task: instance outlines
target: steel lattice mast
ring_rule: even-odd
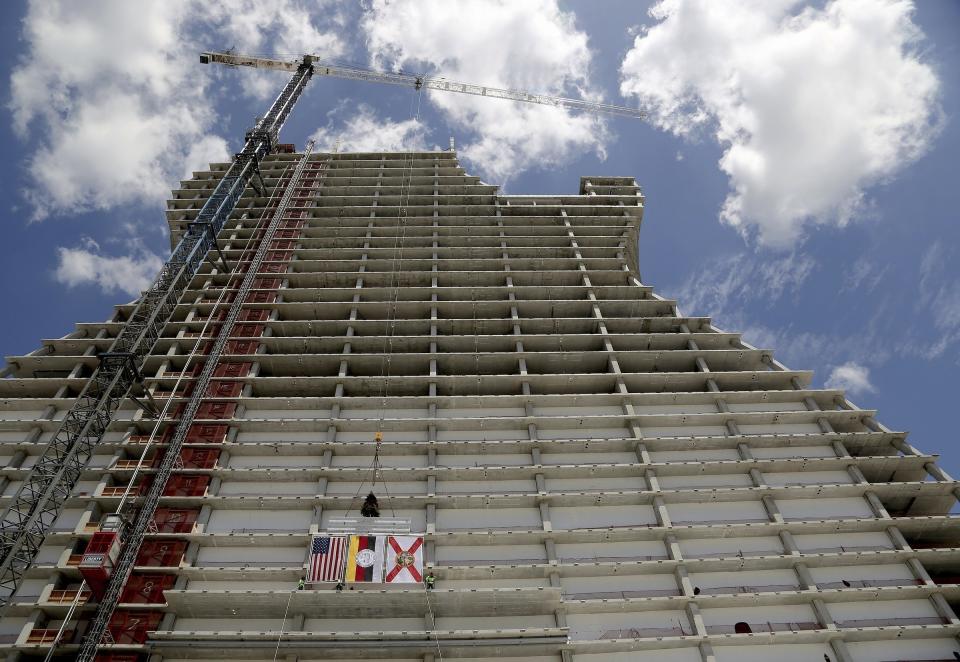
[[[108,352],[100,354],[100,363],[48,446],[16,494],[0,525],[0,609],[7,604],[33,561],[48,532],[60,514],[65,503],[123,399],[134,384],[141,380],[139,368],[159,337],[183,292],[210,250],[216,250],[216,236],[233,211],[247,184],[259,169],[259,161],[273,149],[279,131],[314,71],[308,58],[294,68],[295,72],[267,113],[247,135],[245,145],[185,233],[153,284],[141,298]]]

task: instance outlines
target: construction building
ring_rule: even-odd
[[[274,144],[197,263],[141,363],[129,369],[137,384],[102,421],[103,431],[62,498],[22,572],[15,572],[0,624],[0,653],[7,661],[81,658],[88,642],[102,661],[339,660],[552,662],[921,661],[960,659],[958,520],[950,516],[959,486],[926,455],[834,390],[810,389],[811,373],[790,369],[702,317],[688,317],[640,281],[637,246],[644,199],[632,177],[582,177],[577,195],[505,195],[462,169],[453,150],[403,153],[297,153]],[[24,356],[9,356],[0,383],[0,438],[4,507],[19,499],[76,400],[109,361],[129,361],[114,342],[136,317],[135,301]],[[173,246],[192,233],[236,162],[197,173],[172,194],[167,213]],[[155,487],[148,525],[133,547],[93,549],[124,502],[144,504]],[[350,541],[330,572],[317,581],[312,563],[337,541]],[[130,548],[135,560],[111,598],[112,573]],[[382,545],[395,537],[420,541],[396,555]],[[11,535],[7,557],[34,544]],[[394,561],[409,571],[398,584],[388,571]],[[360,515],[372,492],[380,516]],[[351,575],[351,558],[371,572]]]

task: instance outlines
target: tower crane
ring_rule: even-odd
[[[519,90],[501,88],[451,81],[442,77],[394,72],[384,72],[356,66],[326,62],[313,55],[304,55],[301,59],[287,60],[264,57],[234,54],[229,52],[205,52],[200,55],[200,63],[218,63],[235,67],[239,66],[292,72],[307,62],[313,67],[314,75],[379,83],[475,95],[493,98],[538,104],[588,112],[646,119],[646,112],[636,108],[540,94]]]
[[[143,293],[109,350],[99,355],[101,361],[0,520],[0,611],[6,607],[26,573],[125,397],[139,403],[131,394],[132,387],[144,388],[140,369],[172,315],[180,298],[208,254],[218,254],[217,236],[232,214],[247,185],[256,185],[260,160],[277,149],[278,134],[311,77],[316,75],[444,91],[544,105],[586,112],[645,119],[646,112],[629,107],[451,81],[441,77],[387,72],[325,62],[312,54],[291,60],[233,54],[229,52],[206,52],[200,55],[201,62],[292,72],[292,76],[262,119],[246,133],[243,147],[187,229],[150,288]],[[117,564],[113,568],[103,595],[116,597],[130,574],[142,536],[173,468],[173,453],[167,452],[172,461],[161,464],[146,496],[139,499],[131,530],[123,538]],[[89,662],[95,655],[116,603],[102,599],[86,633],[85,644],[76,659]],[[193,416],[183,416],[169,441],[170,449],[178,448],[185,438]],[[194,411],[205,389],[197,387],[185,411]],[[227,315],[235,316],[245,298],[238,296],[233,301]],[[213,366],[215,357],[209,356],[206,365]]]

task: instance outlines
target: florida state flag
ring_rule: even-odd
[[[387,539],[385,583],[422,583],[423,565],[423,538],[416,536],[389,536]]]
[[[351,583],[364,582],[383,583],[385,536],[352,535],[350,539],[350,543],[347,558],[346,581]]]

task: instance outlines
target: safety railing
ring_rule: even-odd
[[[821,624],[814,622],[765,622],[753,623],[742,622],[735,624],[717,624],[705,626],[708,634],[742,634],[771,632],[796,632],[822,629]]]

